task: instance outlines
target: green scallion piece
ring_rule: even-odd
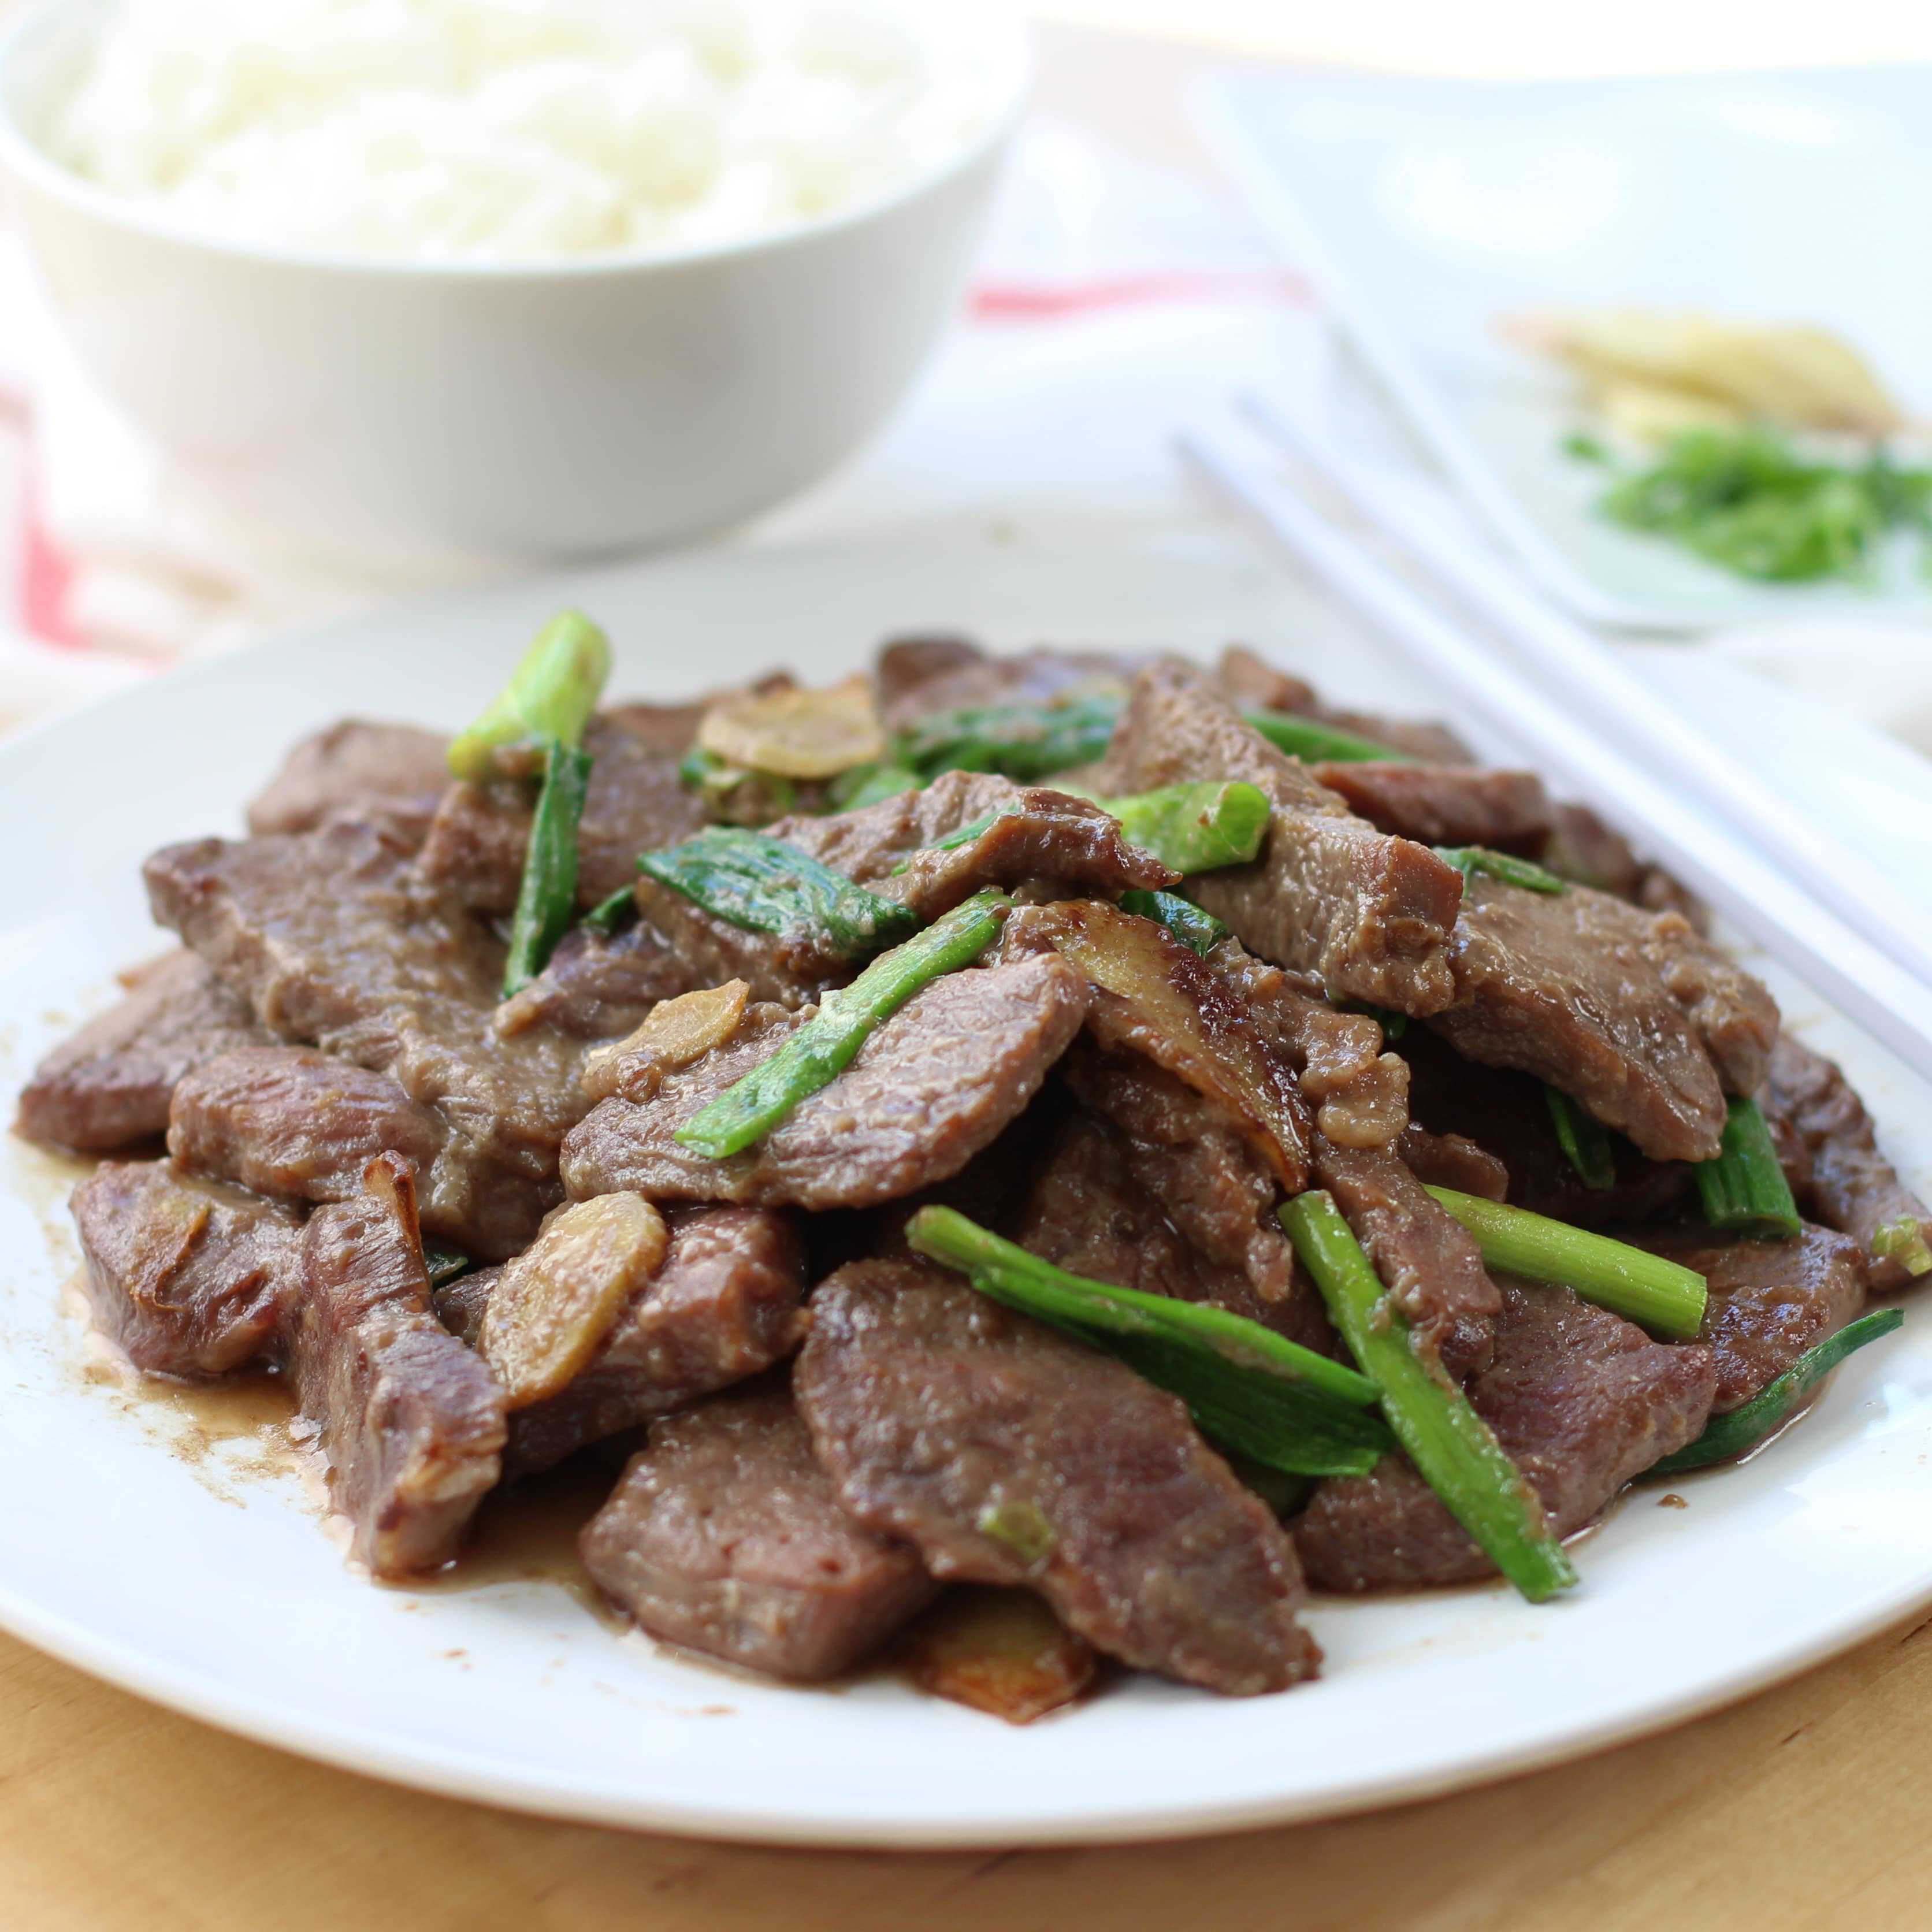
[[[1246,722],[1279,749],[1306,762],[1413,762],[1408,754],[1376,741],[1298,714],[1256,709],[1244,713]]]
[[[1666,1477],[1738,1457],[1778,1430],[1796,1412],[1813,1388],[1846,1357],[1901,1326],[1904,1318],[1901,1310],[1888,1309],[1866,1314],[1808,1351],[1749,1402],[1710,1421],[1698,1439],[1655,1464],[1648,1474]]]
[[[470,1257],[458,1251],[424,1243],[422,1252],[431,1288],[440,1287],[469,1271],[475,1264]]]
[[[578,746],[612,668],[610,645],[602,631],[576,610],[566,610],[546,625],[496,697],[477,720],[452,742],[447,756],[449,770],[457,778],[481,782],[499,774],[494,754],[512,746]]]
[[[1897,1262],[1909,1276],[1916,1278],[1932,1271],[1932,1246],[1927,1243],[1922,1222],[1914,1215],[1905,1215],[1881,1225],[1873,1234],[1869,1250],[1874,1259]]]
[[[512,917],[502,989],[506,999],[520,991],[540,972],[569,925],[574,906],[578,860],[578,832],[592,762],[590,754],[572,746],[554,742],[545,747],[544,778],[533,816],[516,907]]]
[[[1694,1171],[1705,1219],[1714,1228],[1762,1238],[1795,1238],[1801,1231],[1802,1222],[1792,1193],[1782,1168],[1766,1118],[1755,1100],[1734,1096],[1729,1100],[1719,1155],[1714,1160],[1698,1164]]]
[[[1315,1190],[1281,1208],[1279,1216],[1357,1362],[1380,1390],[1383,1414],[1397,1440],[1434,1492],[1510,1582],[1531,1602],[1540,1602],[1576,1582],[1575,1573],[1526,1478],[1461,1390],[1437,1365],[1425,1362],[1415,1352],[1409,1330],[1330,1195]]]
[[[1122,708],[1121,699],[1114,693],[1094,693],[1049,704],[1010,704],[964,708],[924,717],[899,735],[893,754],[895,761],[915,770],[924,781],[954,769],[1001,773],[1021,782],[1034,782],[1096,759],[1106,750]]]
[[[1196,954],[1204,958],[1229,936],[1230,928],[1217,918],[1180,896],[1166,891],[1134,889],[1122,893],[1119,903],[1123,910],[1152,920],[1162,926]]]
[[[641,855],[640,871],[733,925],[788,938],[806,939],[838,958],[852,961],[878,951],[916,928],[917,916],[907,907],[867,891],[800,849],[748,828],[713,826],[670,850]]]
[[[1430,1186],[1426,1192],[1474,1236],[1486,1264],[1502,1271],[1568,1287],[1580,1296],[1663,1335],[1680,1340],[1694,1339],[1702,1327],[1708,1294],[1704,1279],[1693,1270],[1640,1249],[1552,1218],[1444,1187]]]
[[[1366,1473],[1393,1444],[1386,1429],[1371,1412],[1377,1390],[1367,1378],[1248,1319],[1212,1306],[1113,1286],[1068,1274],[946,1208],[926,1207],[908,1222],[905,1238],[915,1250],[964,1273],[979,1292],[1109,1351],[1149,1380],[1182,1397],[1204,1432],[1269,1468],[1310,1475]]]
[[[1480,873],[1529,891],[1552,896],[1564,894],[1570,890],[1570,883],[1530,861],[1481,847],[1435,848],[1437,856],[1463,874],[1467,880]]]
[[[934,979],[972,963],[998,935],[1012,901],[988,889],[964,902],[907,941],[874,960],[849,986],[827,993],[816,1013],[789,1036],[770,1058],[707,1104],[676,1131],[675,1140],[710,1159],[725,1159],[762,1139],[808,1096],[827,1085],[848,1066],[878,1026]]]
[[[1099,806],[1119,821],[1126,842],[1154,855],[1178,872],[1190,874],[1251,861],[1256,856],[1269,827],[1271,806],[1265,793],[1244,782],[1210,782],[1174,784],[1138,794],[1099,799]]]
[[[839,811],[855,810],[922,787],[922,777],[909,766],[883,760],[850,768],[830,782],[826,793],[832,807]]]
[[[611,666],[610,648],[603,632],[580,614],[566,610],[546,625],[498,695],[475,723],[452,741],[447,755],[448,767],[458,779],[481,782],[502,775],[497,754],[511,748],[542,752],[543,773],[509,934],[502,988],[506,998],[519,991],[541,970],[569,922],[574,905],[578,862],[578,834],[592,761],[580,746]]]
[[[1567,1094],[1546,1083],[1545,1097],[1558,1143],[1569,1163],[1587,1188],[1600,1192],[1616,1185],[1616,1155],[1610,1130]]]
[[[637,915],[638,909],[634,889],[627,885],[616,890],[584,915],[581,924],[609,938],[628,927]]]

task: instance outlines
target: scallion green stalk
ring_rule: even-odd
[[[1198,955],[1204,958],[1229,936],[1230,928],[1217,918],[1180,896],[1166,891],[1133,889],[1122,893],[1119,903],[1123,910],[1156,921]]]
[[[1280,750],[1306,762],[1413,762],[1408,754],[1372,740],[1300,715],[1267,710],[1252,710],[1244,713],[1246,722]]]
[[[592,762],[590,754],[572,746],[553,742],[545,747],[544,776],[532,824],[508,941],[502,990],[506,999],[523,989],[542,970],[569,924],[574,907],[578,863],[578,833]]]
[[[972,963],[997,937],[1012,902],[1003,894],[988,889],[968,899],[902,944],[875,958],[849,986],[827,993],[819,1009],[764,1062],[707,1104],[676,1130],[675,1140],[710,1159],[723,1160],[754,1144],[777,1126],[804,1099],[830,1084],[850,1062],[878,1027],[932,980]]]
[[[1552,1218],[1444,1187],[1430,1186],[1426,1192],[1474,1236],[1486,1264],[1502,1271],[1568,1287],[1580,1295],[1658,1333],[1679,1340],[1694,1339],[1702,1327],[1707,1296],[1706,1283],[1695,1271],[1642,1250]]]
[[[839,959],[859,959],[908,934],[917,926],[916,915],[900,903],[872,893],[798,848],[747,827],[707,826],[678,846],[640,856],[640,871],[730,924],[788,938],[804,938]]]
[[[1586,1187],[1598,1192],[1614,1186],[1616,1178],[1614,1146],[1609,1130],[1569,1095],[1546,1083],[1544,1092],[1557,1140],[1568,1162]]]
[[[1728,1102],[1719,1156],[1694,1168],[1704,1218],[1714,1228],[1765,1238],[1795,1238],[1801,1231],[1802,1222],[1792,1193],[1782,1168],[1766,1118],[1755,1100],[1733,1096]]]
[[[1480,873],[1525,890],[1549,896],[1564,895],[1571,889],[1570,883],[1528,860],[1477,845],[1461,848],[1436,847],[1436,855],[1469,879]]]
[[[1396,1310],[1331,1196],[1316,1190],[1301,1195],[1280,1210],[1280,1217],[1359,1366],[1380,1390],[1383,1412],[1395,1436],[1438,1497],[1510,1582],[1531,1602],[1540,1602],[1576,1582],[1575,1573],[1528,1482],[1462,1391],[1436,1364],[1426,1363],[1414,1348],[1408,1325]]]
[[[1851,1353],[1899,1328],[1904,1318],[1901,1310],[1889,1309],[1866,1314],[1806,1352],[1750,1401],[1712,1420],[1695,1442],[1654,1465],[1648,1474],[1665,1476],[1696,1469],[1741,1456],[1778,1430],[1790,1418],[1816,1383]]]
[[[1266,794],[1250,783],[1178,783],[1136,794],[1099,799],[1099,806],[1119,821],[1126,842],[1150,853],[1179,873],[1190,874],[1251,861],[1257,856],[1270,822],[1270,806]]]
[[[1204,1432],[1256,1462],[1288,1474],[1365,1474],[1392,1444],[1387,1431],[1371,1412],[1377,1390],[1367,1378],[1259,1324],[1219,1308],[1117,1287],[1066,1273],[944,1207],[927,1207],[908,1222],[905,1237],[914,1250],[962,1272],[980,1293],[1114,1352],[1144,1377],[1183,1398]]]

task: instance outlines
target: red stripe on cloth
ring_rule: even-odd
[[[47,532],[38,513],[30,480],[23,506],[19,602],[21,625],[28,635],[62,646],[81,647],[85,641],[70,616],[70,598],[76,574],[74,565]]]
[[[1058,320],[1109,309],[1166,302],[1272,300],[1306,308],[1314,306],[1314,292],[1305,278],[1292,270],[1251,269],[1214,272],[1159,272],[1062,284],[988,280],[976,285],[969,297],[969,311],[978,320],[1013,321]]]

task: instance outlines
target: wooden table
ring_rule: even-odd
[[[898,1856],[752,1850],[547,1822],[390,1788],[242,1742],[143,1702],[0,1637],[0,1925],[24,1932],[464,1932],[781,1928],[785,1932],[1127,1932],[1142,1928],[1514,1932],[1670,1932],[1675,1929],[1879,1932],[1932,1922],[1932,1620],[1895,1630],[1843,1660],[1727,1713],[1585,1762],[1434,1803],[1339,1822],[1179,1844],[1083,1851]],[[1175,100],[1191,56],[1153,44],[1062,34],[1046,41],[1045,100],[1168,160],[1195,158]]]

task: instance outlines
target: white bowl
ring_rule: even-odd
[[[1010,99],[980,138],[890,196],[768,237],[657,254],[618,254],[504,266],[428,263],[285,252],[196,235],[137,202],[103,190],[52,160],[40,140],[104,10],[103,0],[61,0],[32,14],[0,48],[0,161],[13,176],[31,244],[82,357],[100,380],[203,487],[259,520],[379,554],[569,557],[674,542],[728,525],[778,502],[826,472],[874,430],[904,392],[957,302],[1026,88],[1027,48],[1017,27],[989,26],[1010,43]]]

